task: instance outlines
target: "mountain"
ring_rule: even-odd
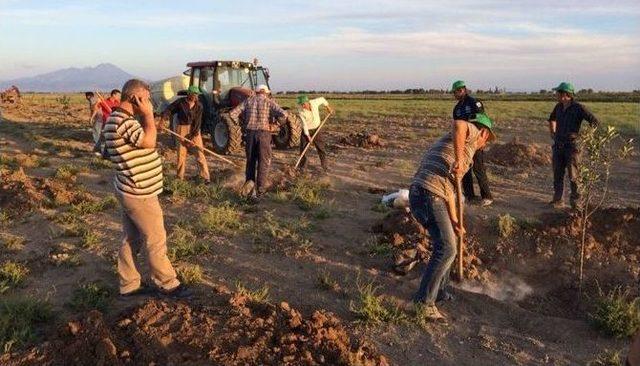
[[[0,89],[4,89],[16,84],[21,91],[54,92],[72,92],[100,90],[120,89],[124,83],[129,79],[134,78],[134,76],[112,64],[104,63],[93,67],[78,68],[72,67],[30,77],[21,78],[12,80],[0,81]]]

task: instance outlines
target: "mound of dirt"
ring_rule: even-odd
[[[341,138],[339,143],[346,145],[365,148],[383,147],[386,146],[386,142],[381,139],[379,135],[375,134],[370,134],[366,132],[358,132],[356,133],[351,133],[347,136]]]
[[[45,196],[38,188],[37,182],[25,174],[21,167],[14,171],[0,169],[0,207],[14,213],[26,212],[38,207],[39,203],[45,200]]]
[[[487,160],[496,164],[509,167],[531,167],[551,164],[551,153],[548,149],[537,144],[529,144],[521,143],[516,137],[511,141],[504,144],[497,144],[490,147],[487,151]]]
[[[36,364],[99,365],[201,365],[205,364],[234,365],[388,365],[385,357],[377,353],[371,346],[350,338],[345,328],[337,318],[329,313],[317,311],[309,318],[305,318],[297,311],[284,302],[277,306],[261,303],[253,303],[247,298],[237,294],[223,301],[217,298],[204,307],[194,307],[182,302],[151,300],[123,315],[113,324],[109,324],[99,311],[91,311],[86,318],[68,323],[57,340],[48,343],[20,357],[14,356],[14,362],[24,364],[26,360],[34,360]]]

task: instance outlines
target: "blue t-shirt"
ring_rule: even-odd
[[[476,113],[484,113],[484,108],[482,102],[468,95],[467,94],[464,98],[457,103],[453,110],[453,120],[462,120],[469,121],[475,118]]]

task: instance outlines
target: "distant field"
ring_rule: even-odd
[[[335,95],[330,94],[326,96],[336,108],[338,119],[382,117],[406,117],[419,116],[437,118],[449,118],[455,101],[449,95],[449,99],[427,99],[410,95],[376,95],[371,98],[366,95]],[[551,95],[547,101],[512,101],[484,99],[487,113],[498,123],[510,121],[517,119],[539,121],[543,122],[547,119],[555,103]],[[618,127],[627,134],[640,134],[640,103],[634,102],[588,102],[583,102],[603,123]],[[23,95],[26,101],[36,101],[42,104],[57,104],[61,94],[36,93]],[[291,107],[295,105],[295,94],[276,95],[277,100],[284,106]],[[82,93],[68,94],[72,104],[79,104],[86,103]]]

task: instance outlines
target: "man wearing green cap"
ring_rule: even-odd
[[[462,183],[464,195],[467,201],[471,203],[476,203],[482,206],[490,206],[493,202],[493,198],[490,190],[484,162],[484,151],[481,149],[475,152],[473,159],[473,169],[468,171],[463,178]],[[453,110],[453,119],[469,121],[475,118],[476,114],[480,113],[484,113],[484,108],[483,103],[469,95],[465,82],[460,79],[452,84],[452,92],[458,101]],[[473,175],[475,175],[477,180],[480,191],[480,198],[476,197],[473,184]]]
[[[310,100],[307,95],[301,95],[297,97],[298,111],[298,115],[301,120],[303,129],[301,138],[300,149],[301,154],[311,139],[311,137],[317,134],[313,142],[319,156],[323,170],[328,173],[328,167],[326,159],[326,154],[325,145],[321,135],[318,134],[318,128],[321,122],[319,107],[324,106],[330,114],[334,112],[325,98],[321,97]],[[299,169],[303,171],[306,164],[306,156],[303,156],[300,162]]]
[[[453,130],[438,140],[426,150],[410,187],[409,199],[411,212],[417,221],[428,231],[432,241],[433,251],[413,302],[424,305],[422,316],[432,320],[445,318],[435,306],[436,301],[450,299],[447,289],[450,270],[456,256],[456,237],[465,231],[459,223],[455,203],[455,185],[471,167],[474,154],[495,138],[492,131],[493,123],[484,113],[477,113],[470,120],[458,119],[453,120]]]
[[[192,85],[187,90],[187,97],[178,99],[169,105],[162,114],[163,118],[167,118],[175,114],[177,117],[176,133],[185,138],[179,142],[177,150],[177,175],[178,179],[183,180],[185,176],[187,148],[196,156],[199,170],[199,174],[205,184],[210,184],[210,178],[208,166],[203,150],[203,144],[200,130],[202,121],[203,108],[198,98],[201,92],[198,86]]]
[[[558,102],[551,113],[548,121],[550,134],[554,142],[552,152],[554,197],[550,204],[557,209],[563,207],[564,176],[566,171],[568,171],[571,189],[570,202],[572,208],[578,208],[580,204],[580,195],[578,183],[578,167],[580,159],[580,152],[578,142],[581,123],[584,119],[593,127],[597,127],[600,121],[583,105],[574,100],[574,88],[572,84],[567,82],[562,82],[554,89]]]

